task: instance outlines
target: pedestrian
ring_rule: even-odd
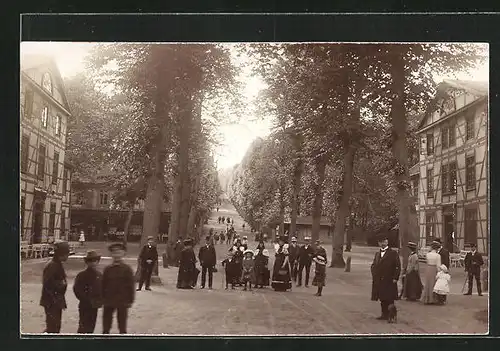
[[[214,243],[217,244],[220,238],[219,234],[217,231],[214,236]]]
[[[322,296],[322,291],[326,281],[326,267],[327,261],[324,257],[319,255],[312,259],[315,263],[315,275],[312,282],[313,286],[317,286],[317,292],[314,296]]]
[[[252,291],[252,285],[255,281],[255,274],[254,269],[255,263],[253,258],[254,254],[252,250],[245,250],[244,253],[244,257],[242,265],[242,275],[241,280],[244,285],[244,289],[246,292],[247,288],[247,284],[248,286],[248,290]]]
[[[221,222],[221,216],[219,216],[218,219],[218,224],[222,223]]]
[[[196,267],[196,258],[193,249],[193,240],[189,238],[185,239],[183,243],[184,247],[180,255],[179,272],[178,270],[177,289],[192,289],[196,286],[197,278],[199,271]]]
[[[408,259],[408,264],[405,270],[403,278],[403,282],[402,297],[406,297],[407,301],[415,301],[420,299],[422,294],[423,286],[421,281],[420,274],[419,262],[417,252],[417,244],[413,242],[409,242],[408,247],[411,252]]]
[[[247,236],[243,236],[242,240],[241,245],[244,249],[245,250],[249,249],[248,248],[248,238]]]
[[[276,249],[275,260],[273,268],[272,286],[275,291],[285,291],[292,288],[291,279],[291,274],[289,260],[288,245],[284,242],[286,241],[284,236],[280,236],[277,244],[275,248]]]
[[[151,281],[151,277],[155,266],[158,262],[158,253],[153,236],[148,236],[147,240],[147,244],[143,247],[139,255],[139,260],[141,269],[140,274],[139,284],[137,290],[138,291],[142,290],[143,283],[145,283],[145,290],[151,291],[150,285]]]
[[[257,247],[254,259],[255,267],[254,265],[255,277],[255,288],[262,288],[269,285],[270,272],[268,268],[269,254],[265,248],[264,242],[260,241]]]
[[[444,305],[446,302],[446,296],[449,294],[450,290],[451,277],[446,266],[447,265],[442,264],[439,268],[439,270],[436,276],[436,282],[433,289],[433,293],[435,294],[435,299],[438,305]]]
[[[184,246],[180,239],[177,239],[176,243],[174,246],[174,250],[175,256],[174,261],[175,259],[175,263],[174,265],[179,268],[181,255],[182,250],[183,252]]]
[[[226,223],[231,224],[231,220],[228,216],[227,221],[228,222]]]
[[[222,224],[226,223],[225,222],[225,218],[226,217],[222,216]]]
[[[441,265],[441,256],[437,252],[440,246],[438,242],[434,241],[431,244],[431,250],[426,256],[426,260],[427,266],[424,278],[424,288],[423,293],[422,300],[424,304],[434,304],[435,302],[433,290],[435,283],[436,276],[438,269]]]
[[[85,234],[83,230],[81,230],[80,233],[79,240],[80,246],[84,246],[85,244]]]
[[[219,212],[219,207],[216,207],[217,212]]]
[[[322,244],[321,240],[317,239],[315,243],[315,256],[321,256],[327,259],[327,254],[326,250],[322,245]]]
[[[481,282],[480,278],[481,266],[485,263],[480,253],[477,252],[476,244],[470,243],[471,251],[467,253],[464,260],[465,266],[465,270],[468,276],[468,292],[463,295],[472,295],[473,282],[473,278],[475,278],[477,288],[478,296],[482,296]]]
[[[199,253],[198,258],[200,262],[202,268],[201,287],[202,290],[205,287],[206,277],[208,271],[208,285],[209,289],[212,289],[213,275],[213,270],[216,264],[216,252],[214,247],[210,241],[210,237],[206,236],[206,244],[199,249]]]
[[[97,269],[101,256],[92,250],[93,251],[88,251],[84,259],[87,268],[79,273],[76,276],[73,288],[74,293],[79,302],[78,311],[79,309],[79,325],[77,333],[93,333],[95,329],[98,310],[103,305],[102,296],[102,273]]]
[[[222,244],[224,244],[226,240],[226,239],[225,235],[223,231],[220,231],[220,235],[219,236],[221,245]]]
[[[246,226],[244,222],[242,225],[242,229],[245,230],[245,226]],[[234,223],[233,222],[233,224],[234,224]]]
[[[232,242],[232,238],[233,236],[231,232],[227,231],[226,230],[227,234],[227,243],[225,244],[231,244]]]
[[[291,243],[288,249],[289,253],[289,257],[291,269],[292,278],[295,283],[297,280],[297,276],[299,260],[298,261],[300,247],[299,247],[297,243],[297,239],[295,236],[291,238]]]
[[[109,247],[113,262],[104,269],[102,281],[103,313],[103,334],[109,334],[112,326],[113,315],[116,309],[117,315],[119,334],[127,334],[127,328],[128,311],[135,299],[135,284],[134,273],[131,267],[123,261],[126,251],[126,246],[122,243],[112,243]]]
[[[67,308],[65,297],[67,287],[66,274],[62,262],[65,262],[68,258],[70,250],[68,242],[56,242],[54,245],[54,254],[52,259],[48,262],[43,271],[42,293],[41,294],[40,304],[43,308],[44,306],[46,326],[45,333],[60,333],[62,316],[62,310]]]
[[[389,320],[389,306],[394,306],[394,302],[398,296],[398,289],[397,284],[401,270],[399,254],[388,246],[388,236],[381,236],[379,239],[379,244],[380,250],[376,252],[371,268],[372,280],[372,290],[371,301],[380,301],[382,314],[376,319],[383,320]]]
[[[314,248],[310,245],[310,237],[304,237],[305,244],[299,248],[299,255],[298,282],[297,286],[300,287],[302,284],[302,273],[305,268],[305,285],[307,288],[309,284],[310,270],[312,264],[312,260],[315,254]]]
[[[437,238],[433,241],[436,241],[440,246],[437,252],[441,257],[441,263],[445,265],[449,270],[450,267],[450,255],[449,251],[442,246],[442,244],[441,239]]]
[[[225,269],[225,281],[226,279],[225,288],[227,291],[229,284],[231,284],[232,289],[235,289],[237,270],[233,257],[234,257],[234,253],[233,251],[229,251],[226,258],[222,261],[222,265]]]

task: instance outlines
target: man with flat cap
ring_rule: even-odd
[[[378,239],[380,250],[376,252],[371,268],[372,278],[372,292],[371,301],[380,301],[381,305],[381,316],[376,319],[387,320],[389,316],[389,306],[394,305],[394,301],[398,298],[398,288],[397,283],[400,275],[401,267],[399,255],[396,251],[391,249],[388,244],[388,237],[382,234]]]
[[[139,259],[141,267],[139,283],[137,290],[138,291],[142,290],[143,283],[145,283],[145,289],[149,291],[151,290],[150,286],[151,280],[151,276],[154,268],[158,261],[158,254],[157,250],[153,236],[148,236],[147,240],[147,244],[143,247],[139,255]]]
[[[210,236],[206,236],[206,242],[204,246],[200,247],[199,252],[198,258],[200,262],[202,268],[201,287],[202,290],[205,287],[206,277],[208,271],[208,285],[209,289],[212,289],[213,275],[213,269],[216,264],[216,252],[214,247],[211,243]]]
[[[467,253],[464,260],[465,266],[465,270],[468,275],[468,292],[463,295],[472,295],[473,280],[475,277],[477,288],[478,296],[482,296],[481,283],[480,275],[481,267],[484,263],[482,256],[478,251],[477,253],[477,248],[475,243],[470,243],[471,251]]]
[[[53,257],[44,268],[43,273],[42,293],[41,294],[40,305],[44,307],[46,324],[45,333],[60,333],[62,314],[62,310],[67,308],[65,297],[67,287],[66,274],[62,262],[65,262],[68,258],[70,250],[67,242],[63,241],[54,243],[54,253]]]

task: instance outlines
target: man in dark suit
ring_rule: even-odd
[[[305,275],[305,286],[308,287],[309,282],[310,270],[315,252],[314,248],[310,244],[310,238],[306,236],[304,245],[300,247],[298,260],[299,260],[298,282],[297,286],[300,287],[302,284],[302,273],[304,269],[306,270]]]
[[[480,253],[478,253],[476,248],[476,244],[470,243],[471,251],[467,253],[464,260],[465,266],[465,270],[468,274],[468,292],[463,295],[472,295],[473,282],[473,278],[475,278],[478,292],[478,296],[482,296],[480,275],[481,267],[484,263],[483,259]]]
[[[450,254],[448,250],[442,246],[442,243],[440,238],[438,238],[433,241],[437,242],[440,246],[438,252],[441,257],[441,263],[445,265],[449,270],[450,268]]]
[[[213,269],[216,264],[216,252],[214,247],[210,241],[210,237],[206,236],[206,244],[200,248],[198,258],[202,267],[201,289],[203,289],[205,286],[207,272],[208,270],[208,283],[209,289],[212,289],[213,275]]]
[[[145,289],[149,291],[151,290],[150,286],[151,278],[152,273],[154,268],[158,261],[158,254],[156,246],[154,243],[154,238],[149,235],[147,244],[143,247],[140,253],[139,258],[141,269],[140,275],[139,284],[137,291],[141,290],[144,283],[145,283]]]
[[[387,236],[380,236],[379,241],[380,250],[375,255],[371,268],[373,282],[372,283],[372,292],[371,301],[380,301],[382,314],[376,319],[383,320],[387,320],[389,311],[388,307],[394,303],[398,296],[398,291],[397,282],[398,282],[401,269],[399,254],[388,246],[388,240]]]
[[[292,279],[295,281],[297,280],[298,263],[298,259],[300,247],[297,245],[297,241],[296,237],[292,237],[291,239],[291,243],[288,249],[289,255],[289,263],[290,261]]]

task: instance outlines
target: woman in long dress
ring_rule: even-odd
[[[180,254],[179,271],[178,270],[177,289],[193,289],[196,285],[197,276],[199,272],[196,267],[196,258],[195,254],[193,250],[193,243],[191,239],[185,239],[184,242],[184,247]]]
[[[291,279],[291,271],[289,261],[287,245],[285,243],[285,238],[280,237],[278,243],[275,256],[275,260],[273,268],[272,286],[275,291],[285,291],[292,288]]]
[[[256,249],[255,256],[255,272],[256,280],[254,288],[262,287],[268,285],[268,263],[269,257],[268,259],[268,254],[263,241],[260,241]]]
[[[408,242],[408,247],[411,251],[408,260],[408,264],[405,271],[404,279],[403,296],[409,301],[415,301],[421,298],[423,288],[420,276],[419,262],[417,252],[417,244],[412,242]]]
[[[424,278],[424,288],[422,300],[423,304],[433,304],[436,302],[433,294],[433,290],[436,280],[436,276],[438,269],[441,265],[441,256],[436,252],[440,247],[439,243],[435,242],[431,242],[431,250],[426,256],[426,260],[427,266]]]

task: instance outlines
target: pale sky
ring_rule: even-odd
[[[259,78],[250,76],[250,67],[246,66],[243,71],[243,80],[245,83],[244,94],[247,106],[247,114],[236,124],[224,125],[219,128],[221,136],[221,146],[214,150],[216,156],[218,169],[222,169],[230,167],[240,162],[251,143],[258,137],[264,137],[269,134],[272,122],[270,121],[258,120],[254,113],[254,101],[259,91],[265,86]],[[84,58],[94,43],[74,42],[23,42],[21,45],[21,54],[38,54],[49,55],[55,58],[60,71],[63,77],[70,77],[84,70]],[[445,77],[435,76],[436,81],[441,81],[445,78],[456,79],[489,81],[489,63],[487,62],[469,74],[459,74],[455,77]]]

